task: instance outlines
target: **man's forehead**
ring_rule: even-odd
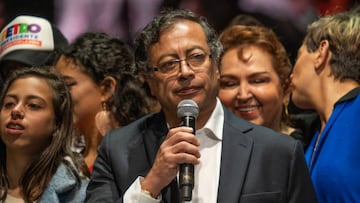
[[[165,52],[169,49],[176,50],[187,50],[197,48],[205,49],[209,49],[207,42],[205,33],[200,25],[197,27],[198,24],[194,23],[192,25],[187,23],[180,25],[161,33],[158,41],[149,46],[149,51],[152,52],[156,51]],[[188,22],[192,23],[191,21]]]

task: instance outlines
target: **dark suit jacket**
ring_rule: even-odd
[[[218,194],[218,202],[223,203],[239,202],[244,203],[270,203],[274,202],[305,203],[317,202],[304,157],[301,143],[286,135],[280,135],[265,127],[255,125],[241,119],[224,108],[224,124],[220,174]],[[145,117],[125,127],[112,131],[106,135],[99,149],[99,154],[94,166],[91,179],[87,191],[87,202],[122,202],[123,195],[137,177],[146,175],[153,163],[158,149],[168,131],[163,113],[156,113]],[[175,179],[170,185],[162,190],[163,202],[178,202],[179,196]]]

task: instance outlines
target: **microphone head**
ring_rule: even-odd
[[[191,116],[197,118],[197,117],[199,113],[199,109],[197,104],[193,100],[187,99],[188,100],[183,100],[180,102],[179,103],[177,107],[177,114],[179,118],[186,116]]]

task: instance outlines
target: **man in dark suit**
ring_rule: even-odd
[[[222,48],[213,29],[200,17],[189,11],[178,10],[174,11],[165,11],[151,21],[135,39],[135,60],[138,71],[144,73],[152,95],[156,97],[161,105],[161,112],[149,115],[129,125],[108,133],[101,144],[87,193],[87,202],[181,202],[178,183],[179,164],[187,163],[195,165],[195,182],[192,194],[192,202],[252,202],[272,202],[311,203],[317,201],[304,159],[301,143],[287,136],[278,134],[269,129],[254,125],[237,117],[224,108],[217,97],[219,74],[217,64]],[[196,136],[194,136],[192,128],[180,126],[177,111],[178,103],[186,99],[191,99],[198,105],[199,114],[196,120]]]

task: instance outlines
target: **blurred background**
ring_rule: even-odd
[[[132,0],[0,0],[0,28],[3,28],[10,20],[19,15],[29,14],[46,18],[60,29],[70,42],[72,41],[80,34],[87,31],[101,31],[106,32],[127,41],[131,45],[132,38],[136,32],[144,26],[155,15],[163,8],[186,8],[194,11],[206,17],[216,30],[220,32],[238,15],[250,15],[260,21],[266,26],[270,27],[276,32],[288,51],[292,61],[295,60],[297,50],[300,45],[306,30],[306,26],[313,21],[319,16],[347,10],[359,3],[358,0],[244,0]]]
[[[60,29],[71,43],[76,37],[82,33],[90,31],[99,31],[108,33],[125,41],[131,47],[134,34],[149,22],[162,8],[180,8],[189,9],[198,13],[206,17],[211,25],[219,32],[229,25],[236,17],[243,16],[250,16],[256,19],[266,26],[274,30],[285,47],[288,53],[292,63],[294,63],[296,57],[297,51],[301,44],[305,34],[307,25],[314,21],[320,16],[331,14],[348,10],[358,5],[360,0],[0,0],[0,27],[1,29],[16,16],[21,15],[32,15],[46,18]],[[289,107],[290,113],[302,112],[290,102]]]

